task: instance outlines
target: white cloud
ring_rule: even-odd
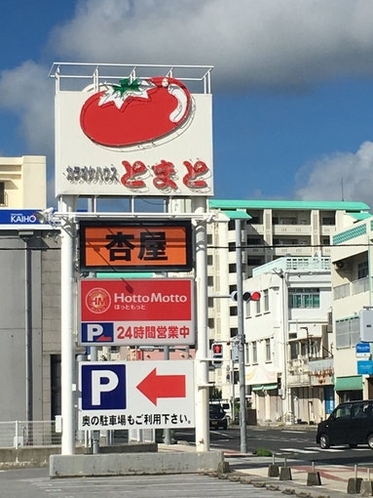
[[[226,85],[248,88],[256,86],[269,88],[278,86],[294,88],[306,87],[312,83],[346,74],[372,72],[373,34],[371,27],[371,0],[261,0],[235,0],[231,3],[224,0],[180,0],[173,2],[166,0],[80,0],[75,18],[66,24],[55,29],[50,40],[51,47],[60,57],[92,62],[123,62],[181,64],[201,64],[214,65],[214,83],[216,87]]]
[[[318,161],[304,165],[298,172],[296,181],[299,186],[296,192],[296,198],[304,200],[333,200],[362,201],[367,203],[368,205],[373,206],[373,142],[365,141],[356,153],[336,153],[330,156],[325,157]]]
[[[35,154],[39,154],[43,155],[52,153],[54,144],[54,130],[53,121],[54,117],[53,102],[54,87],[52,82],[48,77],[48,70],[32,61],[27,61],[15,69],[3,71],[0,75],[0,106],[13,112],[19,117],[19,130],[26,140],[28,148]]]

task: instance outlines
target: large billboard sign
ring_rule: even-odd
[[[170,428],[195,427],[194,378],[194,362],[189,360],[174,360],[170,361],[99,362],[80,362],[79,367],[79,388],[80,394],[78,414],[78,425],[80,430],[152,428]]]
[[[191,94],[183,82],[170,76],[158,76],[147,78],[123,78],[114,83],[100,83],[96,89],[91,86],[82,91],[60,91],[56,95],[56,196],[60,195],[171,196],[213,196],[212,131],[212,94]]]
[[[133,271],[189,271],[193,268],[192,245],[192,228],[190,220],[158,220],[147,221],[137,220],[125,221],[81,220],[79,224],[80,250],[80,269],[90,271],[126,270]]]
[[[166,278],[154,278],[152,279],[112,279],[108,280],[94,279],[88,279],[80,281],[80,318],[81,326],[79,344],[87,346],[98,345],[102,346],[117,345],[123,346],[190,345],[195,344],[194,316],[193,279],[178,278],[174,279]]]

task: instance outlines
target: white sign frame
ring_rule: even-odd
[[[79,430],[123,430],[153,428],[190,428],[195,427],[195,393],[194,376],[195,362],[191,360],[169,360],[165,361],[93,362],[79,362],[79,388],[80,394],[78,406],[78,424]],[[149,393],[150,399],[139,387],[145,378],[150,386]],[[117,393],[125,392],[125,400]],[[123,379],[120,372],[125,372]],[[119,404],[123,408],[116,408]]]

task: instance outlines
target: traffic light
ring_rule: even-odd
[[[221,367],[221,366],[223,362],[223,347],[222,343],[218,343],[214,342],[211,347],[213,360],[212,365],[216,368]]]
[[[261,297],[261,296],[260,292],[256,291],[245,291],[242,295],[243,302],[244,301],[246,302],[251,301],[259,301]],[[231,294],[231,298],[235,301],[237,301],[237,297],[238,297],[237,291],[233,291]]]

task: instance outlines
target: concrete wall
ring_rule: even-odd
[[[80,455],[51,455],[49,465],[49,477],[100,476],[127,475],[162,474],[195,473],[205,471],[218,471],[219,466],[224,460],[223,453],[218,451],[213,451],[209,452],[151,453],[122,454]]]

